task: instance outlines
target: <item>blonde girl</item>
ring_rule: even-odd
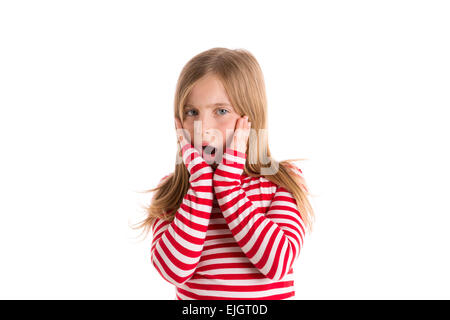
[[[314,214],[308,198],[309,192],[300,169],[293,163],[296,159],[278,162],[271,156],[267,136],[267,104],[263,74],[257,61],[251,53],[242,49],[213,48],[195,56],[184,66],[177,83],[174,105],[175,128],[178,145],[177,161],[174,172],[164,175],[155,188],[147,191],[154,192],[150,205],[146,209],[146,218],[136,226],[152,232],[151,261],[161,276],[175,287],[176,299],[292,299],[295,295],[293,266],[302,248],[306,232],[311,230]]]

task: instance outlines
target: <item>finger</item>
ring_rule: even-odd
[[[177,133],[181,135],[185,139],[186,139],[184,129],[182,125],[180,120],[177,118],[175,118],[175,123],[177,131]]]
[[[175,123],[177,136],[177,140],[178,140],[182,148],[186,143],[187,143],[187,141],[185,135],[184,130],[181,124],[181,121],[177,118],[175,118]]]
[[[179,138],[179,144],[182,149],[185,145],[189,144],[189,142],[185,137],[184,135],[180,135]]]
[[[246,116],[242,117],[241,124],[241,129],[245,129],[247,120],[247,118],[249,117]]]
[[[181,122],[176,116],[175,119],[175,125],[177,129],[183,128],[182,127]]]
[[[248,116],[244,116],[243,127],[243,128],[245,131],[248,127]]]
[[[244,116],[240,118],[239,118],[236,125],[236,129],[242,129],[244,128],[245,116]]]
[[[241,118],[238,118],[237,122],[236,120],[234,131],[236,132],[236,131],[239,127]]]

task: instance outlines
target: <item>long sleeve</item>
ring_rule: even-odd
[[[240,178],[243,171],[246,159],[246,154],[227,148],[223,155],[222,161],[214,172],[213,183],[215,194],[224,217],[236,241],[242,250],[256,268],[267,277],[273,280],[281,280],[289,272],[301,249],[305,233],[305,228],[292,193],[281,187],[277,186],[274,196],[266,214],[260,212],[259,208],[253,204],[242,187]]]
[[[152,226],[153,236],[151,254],[152,263],[164,279],[175,285],[181,285],[192,277],[198,264],[202,252],[213,204],[213,199],[214,195],[212,181],[213,173],[212,169],[204,160],[195,148],[191,145],[186,145],[181,149],[183,160],[190,174],[189,180],[190,186],[179,207],[175,214],[172,223],[158,218]]]

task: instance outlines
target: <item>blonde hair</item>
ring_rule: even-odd
[[[293,162],[306,159],[290,159],[279,162],[272,158],[268,145],[267,128],[267,104],[264,80],[262,71],[255,57],[248,51],[244,49],[231,49],[216,47],[200,53],[189,60],[182,70],[177,83],[174,101],[174,115],[180,119],[184,120],[183,107],[192,88],[198,80],[207,75],[214,75],[220,79],[236,112],[242,116],[247,115],[252,125],[252,134],[256,134],[256,144],[248,143],[246,154],[248,155],[243,172],[249,176],[256,177],[263,176],[267,179],[291,192],[296,201],[297,206],[307,231],[311,233],[314,216],[314,211],[308,198],[310,194],[301,171]],[[157,218],[171,222],[189,188],[189,173],[184,163],[176,163],[174,172],[164,177],[156,187],[142,192],[154,192],[150,205],[144,208],[146,215],[145,219],[136,224],[131,228],[136,229],[143,228],[147,235],[153,223]],[[274,174],[263,174],[267,165],[278,167]],[[262,154],[267,158],[261,159],[257,156]],[[181,156],[181,150],[178,144],[178,155]]]

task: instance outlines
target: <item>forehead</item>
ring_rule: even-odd
[[[224,87],[219,79],[215,76],[209,75],[202,78],[196,82],[188,96],[185,105],[187,106],[201,108],[210,108],[214,107],[219,106],[231,105]]]

